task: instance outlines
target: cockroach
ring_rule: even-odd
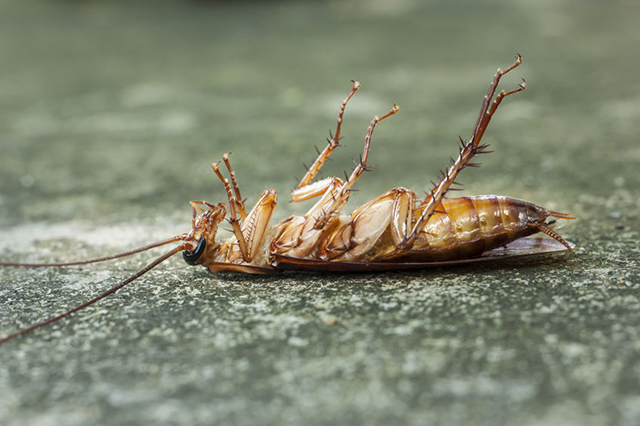
[[[319,197],[319,201],[303,216],[290,216],[274,226],[268,226],[277,202],[276,190],[266,189],[250,211],[246,211],[237,180],[227,153],[221,158],[230,178],[225,178],[220,170],[220,161],[211,166],[225,188],[227,203],[212,204],[206,201],[190,201],[192,216],[190,231],[153,244],[110,256],[75,262],[37,264],[4,262],[0,266],[46,267],[80,265],[120,258],[174,242],[180,244],[107,291],[65,312],[0,339],[2,343],[68,316],[100,300],[132,282],[175,254],[182,252],[184,260],[190,265],[201,265],[213,272],[237,272],[253,274],[267,274],[285,270],[354,272],[359,271],[384,271],[428,268],[488,261],[502,258],[558,252],[570,252],[575,248],[552,229],[553,218],[576,219],[571,215],[552,211],[525,201],[497,195],[471,196],[444,199],[445,195],[463,168],[479,165],[470,161],[477,155],[487,153],[488,145],[480,142],[496,110],[504,99],[525,89],[524,79],[514,90],[496,92],[500,79],[522,64],[522,57],[518,54],[516,61],[504,70],[498,69],[483,100],[479,115],[469,141],[460,140],[459,154],[423,199],[418,199],[413,191],[401,187],[392,189],[364,204],[349,215],[341,214],[356,182],[368,168],[367,164],[372,136],[376,125],[399,111],[397,104],[382,117],[375,116],[368,127],[362,155],[351,174],[345,180],[332,176],[314,182],[315,176],[339,144],[345,107],[361,85],[355,81],[350,92],[341,104],[335,133],[328,138],[328,143],[291,194],[292,202],[300,202]],[[233,235],[227,239],[215,240],[219,225],[227,216],[227,208]],[[548,235],[551,239],[523,238],[539,232]]]

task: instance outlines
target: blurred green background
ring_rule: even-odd
[[[351,275],[291,274],[273,277],[214,275],[172,260],[107,300],[66,321],[0,347],[0,424],[61,424],[311,424],[635,425],[640,423],[639,176],[640,150],[639,3],[631,1],[261,1],[5,1],[0,2],[0,254],[3,260],[63,261],[110,253],[187,231],[190,224],[189,200],[224,201],[224,192],[209,167],[228,151],[249,204],[266,188],[275,188],[281,197],[275,219],[303,213],[309,204],[290,204],[288,194],[335,124],[340,103],[356,78],[364,85],[347,108],[342,144],[323,174],[341,176],[359,154],[369,121],[397,103],[402,110],[375,130],[369,162],[378,166],[359,181],[349,209],[397,185],[423,192],[455,153],[458,135],[468,138],[492,75],[522,53],[525,63],[503,81],[508,90],[525,78],[528,90],[504,101],[485,137],[496,152],[480,159],[484,166],[463,172],[464,194],[506,194],[580,217],[560,232],[582,248],[572,259],[549,262],[526,262],[418,272]],[[148,254],[109,264],[52,270],[0,269],[0,330],[2,335],[80,303],[124,278],[155,256]]]

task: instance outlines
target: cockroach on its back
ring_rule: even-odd
[[[470,140],[465,142],[461,139],[458,159],[451,159],[448,171],[423,199],[419,200],[413,191],[405,188],[394,188],[366,203],[349,215],[341,214],[356,181],[366,171],[371,138],[377,123],[399,112],[396,105],[382,117],[373,117],[367,132],[362,157],[349,177],[343,180],[334,176],[313,182],[315,176],[339,143],[345,106],[361,85],[354,81],[351,91],[341,104],[336,131],[328,140],[328,144],[292,192],[291,200],[299,203],[319,196],[319,201],[303,216],[292,216],[273,226],[268,226],[277,201],[275,189],[265,190],[251,210],[247,213],[228,154],[223,154],[223,162],[231,180],[224,177],[217,162],[211,166],[225,188],[228,204],[191,201],[192,223],[189,232],[149,245],[111,256],[77,262],[37,264],[3,262],[0,266],[23,266],[28,267],[81,265],[122,257],[174,242],[181,242],[178,246],[104,293],[66,312],[0,339],[1,343],[61,319],[98,301],[130,283],[176,253],[181,252],[189,265],[203,265],[213,272],[271,273],[285,270],[346,272],[415,269],[488,261],[503,258],[572,250],[572,246],[551,228],[549,218],[576,219],[570,215],[548,210],[525,201],[496,195],[444,198],[459,173],[466,167],[478,165],[471,162],[474,156],[486,152],[488,145],[479,144],[493,115],[504,98],[526,89],[524,81],[511,91],[495,94],[500,78],[520,65],[523,59],[518,55],[516,61],[504,71],[498,70],[485,97]],[[216,242],[217,227],[226,217],[228,207],[233,236]],[[522,238],[539,232],[547,233],[552,239]]]

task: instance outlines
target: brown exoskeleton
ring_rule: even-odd
[[[518,55],[516,62],[503,71],[498,70],[484,99],[478,119],[469,141],[462,141],[458,158],[451,161],[449,169],[423,200],[418,200],[413,192],[405,188],[394,188],[366,203],[349,215],[341,214],[356,181],[366,170],[372,135],[377,123],[399,112],[396,104],[385,116],[373,118],[367,132],[362,157],[349,177],[344,180],[334,177],[311,182],[339,143],[345,106],[361,85],[354,80],[352,90],[341,104],[336,132],[290,196],[293,202],[299,202],[319,197],[315,205],[303,216],[292,216],[273,226],[269,225],[277,200],[275,189],[265,190],[248,214],[227,154],[222,157],[231,181],[222,176],[218,163],[212,165],[214,172],[222,182],[226,191],[233,235],[228,239],[216,240],[218,226],[226,217],[228,207],[224,203],[212,204],[205,201],[192,201],[192,223],[190,232],[156,243],[113,256],[77,262],[40,264],[0,263],[1,266],[63,266],[92,263],[129,255],[173,242],[181,242],[178,246],[106,292],[64,313],[0,339],[0,343],[56,321],[94,303],[128,284],[180,251],[188,264],[205,266],[213,272],[271,273],[283,270],[324,271],[353,271],[411,269],[485,261],[507,256],[516,256],[572,250],[572,246],[551,228],[549,218],[575,219],[568,214],[555,212],[518,199],[492,195],[444,199],[445,195],[463,168],[476,165],[471,162],[474,156],[486,152],[488,145],[480,143],[491,119],[503,99],[525,89],[524,81],[514,90],[495,94],[500,78],[520,65],[523,59]],[[522,238],[540,232],[547,234],[553,239],[528,239]]]

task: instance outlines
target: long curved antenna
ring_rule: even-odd
[[[167,253],[156,259],[145,267],[126,279],[105,292],[63,313],[9,335],[0,339],[0,344],[6,343],[8,341],[37,329],[48,325],[72,314],[91,305],[108,296],[114,293],[149,271],[159,264],[181,251],[186,249],[186,245],[180,245]]]
[[[178,241],[183,241],[187,234],[182,235],[175,236],[168,239],[150,244],[124,252],[113,255],[97,258],[79,261],[52,263],[31,263],[9,262],[0,262],[0,266],[17,267],[51,267],[72,266],[81,265],[100,262],[119,258],[128,256],[154,248]]]

